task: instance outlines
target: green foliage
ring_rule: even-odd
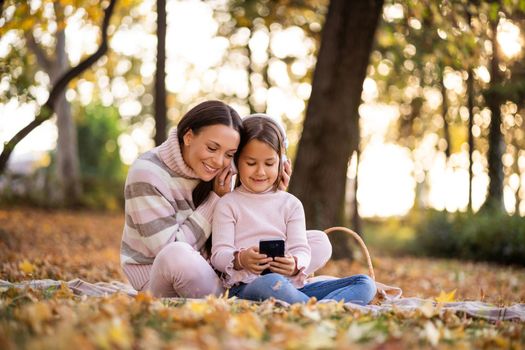
[[[420,253],[436,256],[488,261],[509,264],[525,265],[525,218],[517,216],[511,216],[497,212],[483,211],[475,214],[463,213],[451,213],[435,211],[431,211],[418,223],[416,233],[415,246],[419,248]]]
[[[18,48],[20,47],[8,47],[8,54],[4,57],[0,57],[0,81],[8,83],[8,86],[0,96],[0,103],[6,103],[13,98],[17,98],[21,102],[26,102],[34,99],[34,96],[30,93],[29,89],[34,83],[33,78],[36,72],[35,56],[28,55],[27,49],[24,47]]]
[[[424,216],[424,217],[416,226],[416,235],[415,242],[417,247],[421,248],[423,254],[424,253],[435,256],[457,256],[459,252],[457,237],[455,237],[454,220],[451,214],[441,211],[431,211]]]
[[[115,107],[105,107],[97,103],[86,106],[81,112],[77,123],[80,166],[82,175],[84,192],[84,203],[91,207],[101,207],[113,210],[123,203],[122,193],[126,170],[120,159],[117,138],[121,134],[120,117],[118,111]]]
[[[366,243],[373,251],[395,256],[400,255],[411,254],[411,243],[414,239],[415,232],[415,228],[413,224],[415,220],[415,211],[402,218],[395,217],[383,218],[372,218],[363,220],[363,237]]]

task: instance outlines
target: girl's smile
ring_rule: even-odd
[[[265,192],[273,186],[277,180],[279,173],[279,157],[276,151],[267,144],[256,139],[253,139],[246,144],[239,157],[239,175],[241,183],[249,190],[256,193]]]

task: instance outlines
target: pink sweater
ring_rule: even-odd
[[[211,262],[216,269],[224,273],[223,280],[225,287],[230,287],[239,282],[249,283],[259,276],[244,270],[237,271],[233,268],[234,254],[238,250],[254,246],[259,247],[259,240],[278,239],[285,239],[285,253],[297,257],[297,268],[301,271],[289,280],[298,288],[303,287],[306,276],[304,269],[310,264],[311,254],[306,235],[304,210],[300,201],[293,195],[283,191],[271,191],[260,194],[251,192],[241,185],[234,191],[222,197],[216,205],[212,223],[212,253]]]

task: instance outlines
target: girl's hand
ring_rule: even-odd
[[[264,254],[260,254],[258,247],[251,247],[247,249],[239,251],[237,254],[239,254],[238,259],[242,265],[241,267],[250,272],[255,274],[260,275],[265,269],[270,267],[269,263],[273,260]]]
[[[287,255],[284,257],[274,257],[274,261],[270,262],[270,270],[273,272],[278,273],[285,276],[295,276],[298,272],[296,259],[292,255]]]
[[[215,178],[213,181],[213,191],[220,197],[227,193],[231,192],[231,188],[232,176],[234,175],[232,167],[225,167]]]
[[[279,186],[279,190],[285,191],[288,187],[292,172],[291,162],[288,158],[283,164],[282,178],[280,183]]]

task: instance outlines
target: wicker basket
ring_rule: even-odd
[[[349,234],[358,242],[361,249],[365,256],[368,267],[370,277],[374,280],[376,285],[378,294],[384,299],[389,300],[395,300],[401,298],[402,292],[401,288],[393,286],[386,285],[377,281],[375,278],[375,275],[370,255],[368,249],[365,244],[361,237],[355,232],[345,227],[332,227],[323,231],[327,234],[337,231],[341,231]]]
[[[326,229],[324,232],[327,234],[337,231],[341,231],[349,234],[358,242],[360,247],[366,258],[367,263],[370,277],[374,280],[375,280],[375,276],[373,267],[368,249],[365,244],[361,237],[355,232],[345,227],[333,227]]]

